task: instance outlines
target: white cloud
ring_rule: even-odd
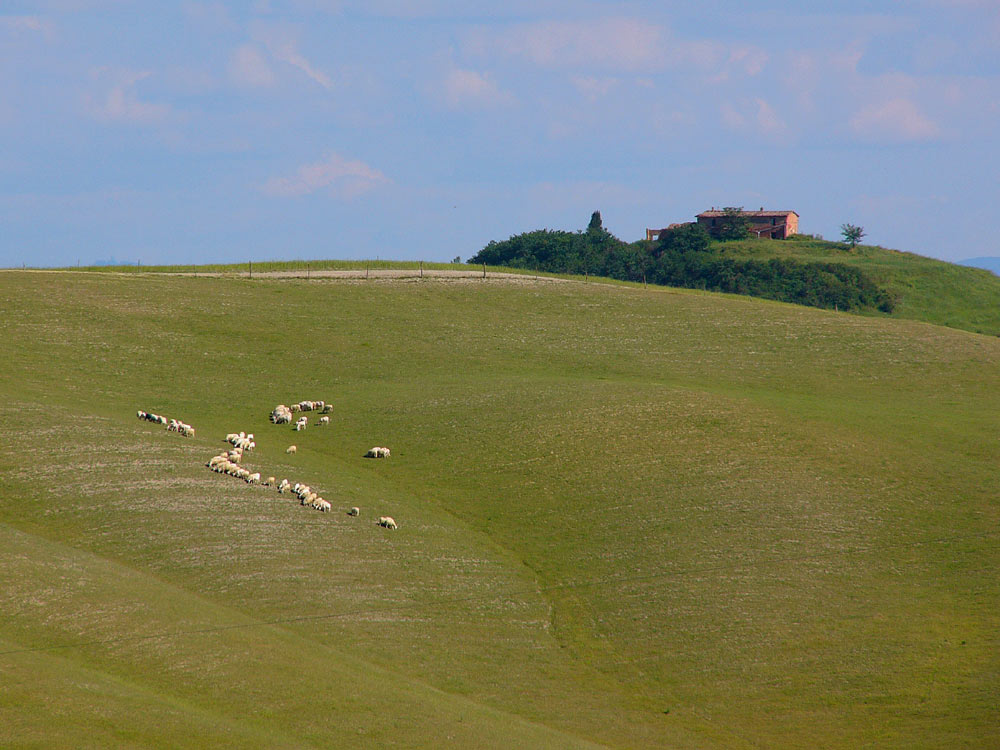
[[[609,77],[577,76],[572,79],[572,83],[582,95],[592,102],[607,96],[618,86],[619,82],[618,78]]]
[[[763,50],[757,47],[749,46],[738,46],[730,50],[729,57],[729,62],[740,67],[746,75],[755,76],[761,73],[765,67],[768,61],[768,54]]]
[[[755,102],[757,106],[756,124],[760,132],[769,135],[778,135],[782,133],[786,130],[785,122],[779,117],[769,103],[763,99],[757,98]]]
[[[274,196],[294,197],[314,193],[327,188],[335,197],[350,198],[369,191],[389,181],[381,172],[360,161],[349,161],[335,153],[329,153],[324,160],[299,167],[293,176],[271,178],[261,187],[264,193]]]
[[[522,58],[537,65],[559,67],[592,67],[640,70],[658,66],[665,54],[664,35],[661,27],[626,18],[613,18],[594,21],[540,22],[516,25],[498,34],[482,30],[469,36],[470,50],[485,53],[496,51],[509,56]]]
[[[783,134],[787,129],[786,124],[767,101],[759,97],[752,100],[740,102],[738,107],[729,102],[723,102],[720,106],[720,111],[724,125],[731,130],[747,130],[766,136],[773,137]]]
[[[26,32],[35,33],[40,33],[47,37],[51,37],[53,32],[51,23],[47,20],[39,16],[17,15],[19,16],[10,15],[8,16],[0,16],[0,31],[8,31],[14,33]]]
[[[232,18],[226,5],[221,2],[197,2],[187,1],[182,6],[182,10],[189,21],[201,28],[211,30],[233,30],[238,26]]]
[[[153,75],[148,71],[137,72],[129,71],[118,71],[102,68],[91,72],[92,78],[102,81],[111,78],[112,86],[101,96],[90,96],[87,101],[90,114],[97,119],[107,122],[142,124],[149,124],[163,121],[170,113],[170,106],[140,100],[135,90],[135,84]]]
[[[690,70],[713,76],[716,83],[728,79],[731,74],[753,77],[759,75],[767,65],[770,56],[762,47],[747,44],[731,45],[711,38],[691,39],[680,38],[664,25],[625,16],[574,21],[550,21],[514,24],[499,31],[483,27],[470,32],[464,39],[464,52],[488,58],[495,55],[522,60],[537,66],[591,72],[629,72],[642,74],[672,70]]]
[[[879,140],[902,141],[918,141],[932,139],[940,135],[940,128],[932,121],[922,114],[912,101],[902,98],[896,98],[875,104],[861,110],[850,121],[851,131],[864,138]]]
[[[479,106],[494,106],[505,105],[513,102],[515,98],[508,92],[502,91],[488,75],[471,70],[456,69],[451,70],[447,75],[444,82],[444,95],[447,102],[454,107],[458,107],[464,104],[471,104]]]
[[[228,66],[228,72],[231,79],[240,86],[251,87],[270,87],[276,82],[276,76],[265,58],[255,46],[249,44],[245,44],[236,49],[230,58]]]
[[[332,81],[326,74],[311,63],[298,49],[298,45],[293,35],[284,30],[274,27],[267,28],[261,27],[255,35],[266,47],[273,58],[296,68],[317,84],[328,90],[332,90],[334,86]]]

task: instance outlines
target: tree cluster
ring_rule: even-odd
[[[603,228],[599,212],[594,212],[586,231],[572,232],[545,229],[516,235],[503,242],[492,241],[468,262],[569,274],[603,276],[618,279],[742,294],[824,308],[847,310],[875,309],[890,312],[894,306],[893,298],[861,270],[838,263],[806,262],[788,259],[742,259],[725,256],[703,226],[696,224],[684,224],[662,232],[657,242],[625,243]],[[740,233],[739,222],[727,227],[727,235]]]

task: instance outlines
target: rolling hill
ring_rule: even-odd
[[[1000,745],[995,709],[1000,687],[997,470],[1000,463],[1000,339],[912,320],[860,316],[694,291],[537,279],[307,279],[104,272],[0,272],[0,320],[7,356],[0,358],[0,747],[490,747],[505,748],[984,747]],[[230,431],[253,432],[258,446],[245,465],[318,488],[334,510],[320,514],[277,492],[212,473],[204,466]],[[303,399],[333,402],[332,424],[299,432],[267,422],[271,408]],[[934,283],[913,286],[913,314],[989,327],[993,320],[932,307]],[[198,432],[190,439],[135,419],[138,408],[185,420]],[[373,444],[392,448],[390,460],[363,459]],[[903,283],[889,260],[880,260],[888,283]],[[396,518],[397,532],[375,526],[379,514]]]
[[[893,294],[897,302],[893,317],[918,320],[1000,337],[1000,278],[985,269],[949,263],[913,253],[866,245],[850,250],[842,243],[817,240],[805,235],[797,235],[787,240],[758,240],[721,243],[719,247],[730,256],[752,258],[794,258],[799,260],[841,263],[861,269],[872,279]]]

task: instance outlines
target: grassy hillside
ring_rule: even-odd
[[[721,247],[726,253],[738,257],[770,258],[775,257],[815,261],[843,263],[864,270],[872,279],[895,295],[898,302],[893,317],[920,320],[1000,337],[1000,278],[986,270],[948,263],[916,254],[865,245],[849,250],[845,244],[811,239],[807,237],[795,237],[790,240],[755,240],[724,243]]]
[[[1000,747],[995,703],[1000,689],[997,468],[1000,463],[1000,339],[910,321],[852,316],[749,299],[616,285],[532,281],[329,280],[178,277],[152,274],[0,272],[0,324],[7,351],[0,368],[0,747],[853,747]],[[335,510],[321,515],[276,492],[209,472],[203,465],[238,430],[254,431],[258,445],[247,466],[317,487]],[[307,398],[333,402],[332,426],[296,433],[266,421],[272,406]],[[192,440],[135,419],[139,408],[183,419],[198,429]],[[371,445],[391,446],[393,458],[377,462],[360,457]],[[401,526],[391,533],[371,522],[384,513]]]

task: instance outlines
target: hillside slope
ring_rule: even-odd
[[[720,247],[727,253],[736,257],[782,258],[841,263],[864,270],[869,277],[892,293],[898,301],[892,317],[925,321],[1000,337],[1000,278],[987,270],[949,263],[920,255],[873,246],[861,245],[850,251],[845,244],[795,236],[789,240],[756,240],[723,243]]]
[[[909,321],[853,316],[735,297],[597,284],[488,281],[193,278],[146,274],[0,273],[0,326],[11,355],[0,359],[0,612],[0,746],[391,747],[978,747],[1000,744],[995,712],[1000,614],[997,480],[1000,423],[1000,340]],[[335,511],[321,515],[273,491],[209,472],[203,465],[238,430],[254,432],[258,447],[246,464],[320,489]],[[334,403],[332,426],[296,433],[266,421],[274,404],[321,397]],[[183,419],[198,429],[192,440],[135,419],[139,408]],[[361,458],[373,444],[392,447],[388,461]],[[371,522],[382,513],[396,517],[400,530],[390,533]]]

